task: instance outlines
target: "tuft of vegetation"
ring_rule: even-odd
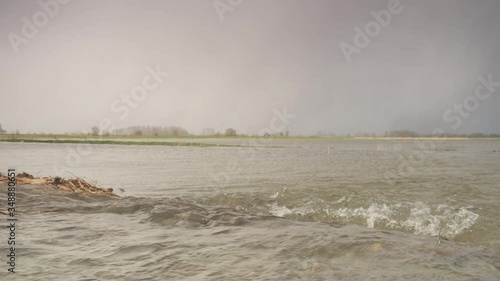
[[[34,179],[35,177],[30,174],[26,173],[27,172],[23,172],[16,175],[18,176],[16,177],[21,178]]]

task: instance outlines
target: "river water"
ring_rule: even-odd
[[[259,141],[246,139],[220,140],[201,140],[197,142],[243,145],[239,147],[138,146],[24,143],[0,143],[0,172],[5,173],[10,168],[41,176],[81,177],[102,187],[112,187],[121,199],[70,194],[44,187],[18,186],[18,211],[16,280],[404,280],[500,280],[500,140],[448,140],[444,141],[288,139]],[[7,275],[6,257],[2,254],[3,271],[0,276]],[[7,244],[4,240],[0,249],[7,254]],[[6,202],[6,192],[1,192],[0,202]]]

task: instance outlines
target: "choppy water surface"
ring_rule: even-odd
[[[500,280],[500,141],[486,140],[423,142],[408,140],[283,140],[266,143],[236,139],[223,142],[251,147],[193,147],[48,144],[0,143],[0,169],[5,172],[9,166],[36,175],[60,175],[65,167],[71,170],[63,176],[76,175],[95,182],[100,186],[114,188],[121,200],[69,194],[47,188],[19,187],[19,258],[17,279],[23,280],[354,280]],[[6,194],[2,193],[0,199],[4,203]]]

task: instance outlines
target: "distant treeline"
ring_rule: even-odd
[[[188,136],[189,132],[185,129],[181,127],[174,126],[166,127],[142,126],[134,126],[126,128],[117,129],[112,132],[112,134],[117,135],[135,135],[139,136],[141,135],[152,136]]]
[[[384,136],[387,137],[417,137],[418,135],[416,132],[407,130],[396,130],[394,131],[386,132]]]
[[[133,126],[124,128],[116,129],[112,131],[102,131],[95,125],[90,132],[69,132],[61,135],[86,136],[98,136],[100,135],[107,136],[172,136],[176,137],[189,136],[212,136],[216,137],[223,136],[239,136],[246,137],[250,136],[263,137],[286,137],[290,136],[289,130],[272,134],[266,133],[262,135],[256,135],[238,134],[236,130],[232,128],[228,128],[223,132],[216,131],[212,128],[205,128],[201,134],[192,134],[182,127],[176,126],[170,126],[166,127],[158,126]],[[395,130],[385,132],[382,136],[374,133],[357,132],[353,134],[339,135],[332,133],[325,133],[321,131],[314,135],[294,135],[297,137],[338,137],[342,138],[359,137],[369,138],[386,137],[405,138],[428,137],[457,138],[500,138],[500,134],[492,133],[483,133],[461,134],[444,133],[439,135],[417,133],[417,132],[409,130]],[[18,130],[8,133],[2,129],[0,124],[0,135],[4,135],[12,137],[16,137],[22,134]],[[54,134],[36,133],[24,133],[21,135],[43,135],[50,136]]]

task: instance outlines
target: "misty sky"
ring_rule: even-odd
[[[58,4],[58,10],[30,39],[23,36],[24,17],[33,24],[33,15],[43,10],[38,1],[0,0],[0,122],[7,131],[58,133],[86,131],[106,117],[117,128],[136,125],[181,126],[198,135],[206,126],[221,131],[233,126],[238,132],[252,134],[270,125],[274,107],[295,114],[287,128],[293,134],[315,134],[319,131],[340,134],[367,132],[382,134],[387,130],[406,129],[427,133],[438,127],[450,133],[500,133],[500,87],[488,98],[479,102],[478,108],[454,130],[454,122],[443,121],[443,113],[474,93],[480,75],[486,78],[491,74],[495,82],[500,80],[500,4],[498,0],[462,1],[417,1],[401,0],[402,12],[391,15],[391,21],[358,53],[351,55],[349,64],[339,45],[343,42],[354,45],[355,27],[362,28],[375,17],[369,12],[385,9],[390,1],[282,0],[277,1],[245,0],[224,14],[222,22],[211,0],[143,1],[71,1],[66,4]],[[111,108],[121,106],[120,96],[141,85],[148,74],[147,68],[158,68],[169,75],[125,116]],[[12,34],[24,38],[13,47]]]

